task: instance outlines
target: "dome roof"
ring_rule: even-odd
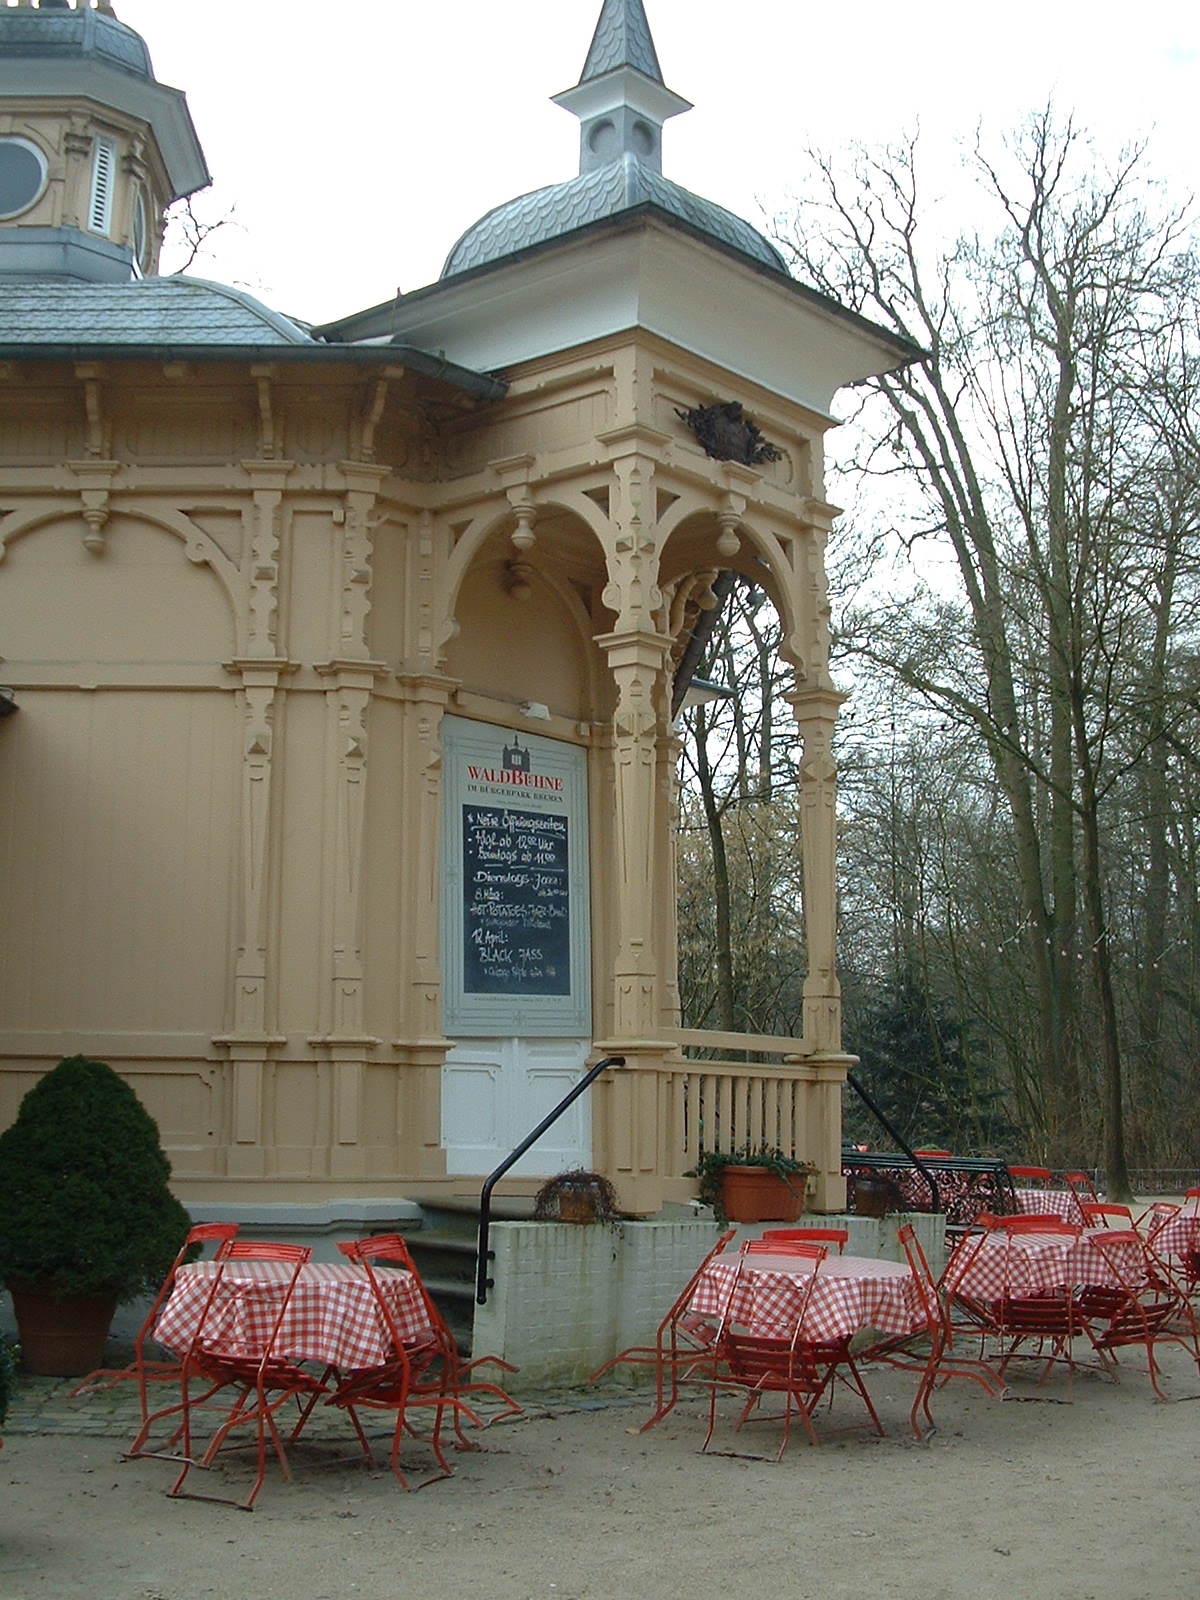
[[[553,97],[554,102],[580,119],[580,170],[575,178],[516,198],[488,212],[461,236],[450,252],[440,275],[443,280],[637,209],[653,208],[773,271],[788,274],[784,258],[758,231],[729,211],[681,187],[663,175],[661,140],[664,121],[690,109],[690,103],[665,86],[642,0],[604,0],[579,84]]]
[[[95,58],[143,80],[154,82],[154,74],[147,46],[139,34],[119,21],[111,13],[90,8],[73,9],[45,5],[37,9],[0,7],[0,55],[48,60]]]
[[[526,194],[493,209],[468,229],[451,249],[441,273],[442,279],[511,255],[519,251],[644,205],[657,208],[772,270],[787,274],[787,266],[780,252],[752,226],[724,208],[681,187],[628,151],[617,160],[561,183]]]

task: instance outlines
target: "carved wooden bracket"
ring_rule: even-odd
[[[89,459],[84,461],[66,463],[79,482],[82,515],[85,525],[82,543],[94,555],[103,555],[107,547],[105,528],[110,516],[109,501],[114,477],[120,469],[119,462],[97,459]]]
[[[276,420],[274,414],[274,387],[275,369],[271,364],[251,366],[250,372],[256,384],[260,424],[259,429],[259,457],[264,460],[273,460],[277,455]]]
[[[101,388],[102,367],[98,362],[76,363],[75,373],[82,385],[87,422],[85,452],[89,459],[105,458],[109,453],[109,425],[105,413]]]

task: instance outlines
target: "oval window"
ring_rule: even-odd
[[[45,159],[38,147],[28,140],[15,136],[0,136],[0,219],[6,219],[24,212],[39,199],[44,189],[47,176],[47,167]]]
[[[139,187],[135,192],[134,199],[131,243],[135,262],[139,272],[144,273],[148,270],[150,254],[150,238],[147,208],[143,191]]]

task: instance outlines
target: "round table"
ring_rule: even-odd
[[[830,1255],[820,1263],[804,1315],[802,1334],[814,1343],[849,1337],[867,1326],[887,1335],[902,1336],[917,1330],[925,1321],[919,1290],[907,1266],[877,1259]],[[698,1314],[726,1319],[745,1327],[756,1337],[791,1337],[812,1277],[814,1262],[805,1257],[757,1253],[717,1256],[705,1267],[692,1298],[690,1309]]]
[[[1200,1254],[1200,1211],[1193,1204],[1181,1210],[1149,1235],[1149,1244],[1159,1256],[1182,1256]]]
[[[1076,1196],[1070,1190],[1015,1188],[1014,1193],[1019,1214],[1035,1214],[1052,1215],[1073,1225],[1081,1225],[1083,1219]]]
[[[288,1264],[261,1260],[203,1261],[180,1268],[172,1291],[155,1329],[154,1338],[172,1351],[187,1352],[204,1318],[203,1346],[227,1358],[257,1358],[263,1355],[294,1268]],[[386,1363],[391,1353],[391,1336],[378,1308],[365,1268],[349,1263],[308,1263],[302,1267],[282,1322],[272,1355],[332,1365],[344,1372],[368,1370]],[[373,1270],[404,1345],[426,1344],[434,1335],[416,1280],[404,1269],[377,1267]],[[211,1306],[204,1311],[217,1278]]]
[[[968,1235],[959,1247],[958,1268],[953,1258],[943,1281],[946,1291],[984,1301],[1021,1298],[1084,1286],[1114,1287],[1141,1282],[1145,1277],[1145,1263],[1140,1242],[1109,1229],[1084,1230],[1080,1235],[1027,1233],[1010,1234],[1001,1228],[985,1234],[980,1241]]]

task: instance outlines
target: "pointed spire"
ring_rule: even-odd
[[[581,84],[624,66],[634,68],[660,84],[664,82],[642,0],[604,0],[602,8],[580,79]]]
[[[580,118],[580,174],[594,171],[633,156],[656,172],[661,172],[661,135],[665,120],[691,108],[690,103],[665,86],[642,0],[604,0],[580,81],[575,87],[553,97],[554,102]]]

